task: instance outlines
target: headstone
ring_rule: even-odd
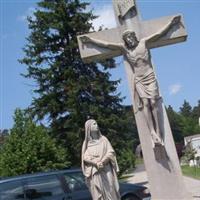
[[[86,62],[97,61],[102,59],[116,57],[114,56],[124,55],[124,62],[133,99],[133,106],[141,144],[143,153],[144,161],[150,185],[150,189],[153,200],[188,200],[192,198],[185,188],[181,171],[177,154],[170,127],[158,86],[153,66],[151,62],[150,49],[180,42],[185,41],[187,37],[182,17],[177,15],[165,17],[159,19],[147,21],[142,21],[138,12],[136,2],[132,0],[113,0],[113,3],[118,24],[117,28],[84,35],[78,37],[79,46],[82,59]]]

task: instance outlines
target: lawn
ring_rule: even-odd
[[[191,167],[187,165],[183,166],[181,166],[183,174],[186,176],[193,177],[191,178],[199,179],[200,181],[200,168],[196,167]]]

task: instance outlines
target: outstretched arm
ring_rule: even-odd
[[[100,47],[103,47],[115,50],[121,49],[123,48],[123,44],[119,43],[112,43],[104,41],[98,39],[92,38],[88,36],[84,36],[80,37],[80,40],[84,43],[91,43],[95,44]]]
[[[149,41],[153,41],[157,39],[163,35],[174,25],[180,22],[181,18],[180,14],[179,16],[178,14],[177,16],[173,17],[168,23],[157,32],[143,39],[144,40],[147,42]]]

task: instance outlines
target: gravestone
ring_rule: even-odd
[[[137,85],[136,81],[138,78],[133,70],[134,64],[138,61],[133,61],[127,56],[128,48],[107,48],[117,46],[121,47],[124,32],[128,30],[133,31],[141,47],[141,45],[143,40],[148,41],[144,49],[148,51],[147,53],[148,59],[145,60],[145,52],[140,57],[138,63],[145,62],[148,67],[151,66],[153,69],[150,58],[150,49],[185,41],[187,37],[182,16],[177,23],[177,19],[173,16],[169,16],[154,20],[142,21],[139,14],[135,0],[113,0],[113,3],[118,27],[108,30],[86,34],[78,37],[79,46],[82,59],[86,62],[97,61],[103,59],[124,55],[124,63],[126,70],[132,95],[134,112],[138,130],[143,153],[144,161],[150,186],[151,195],[153,200],[188,200],[192,198],[185,188],[176,150],[167,116],[162,99],[156,97],[156,103],[147,105],[150,113],[146,115],[144,103],[142,108],[138,109],[136,105],[138,100],[136,96],[137,91],[136,89]],[[153,126],[160,128],[162,134],[158,135],[162,142],[156,143],[152,136],[152,132],[149,121],[152,121]],[[150,74],[154,76],[150,80],[154,82],[154,87],[157,83],[153,72]],[[158,111],[158,116],[154,115],[152,104]],[[83,41],[84,36],[91,39],[89,41]],[[153,35],[154,40],[148,39],[145,38],[150,38]],[[163,29],[163,28],[169,24],[170,24],[168,28]],[[158,36],[154,33],[159,33],[163,33]],[[155,132],[159,132],[155,127]]]

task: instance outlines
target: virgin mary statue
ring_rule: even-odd
[[[95,120],[89,119],[85,124],[85,139],[83,143],[82,150],[82,167],[83,173],[86,178],[86,182],[92,196],[93,200],[120,200],[119,187],[117,177],[117,173],[119,170],[115,154],[115,152],[110,143],[106,137],[102,135]]]

